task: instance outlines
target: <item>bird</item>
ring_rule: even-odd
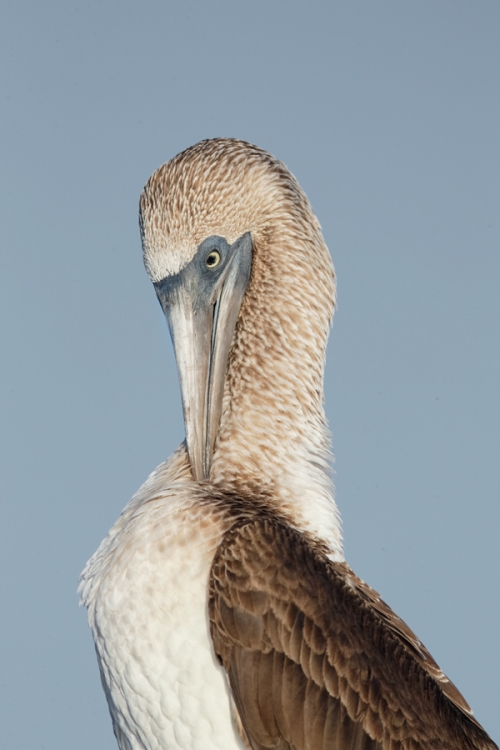
[[[144,263],[169,326],[177,362],[186,438],[170,458],[159,466],[133,497],[82,573],[80,589],[93,635],[102,682],[120,750],[421,750],[498,750],[456,687],[448,680],[419,639],[370,586],[355,575],[344,558],[340,518],[332,486],[330,436],[324,410],[325,351],[335,305],[335,272],[319,223],[303,190],[283,163],[257,146],[228,137],[203,140],[168,161],[151,175],[140,198],[140,225]]]

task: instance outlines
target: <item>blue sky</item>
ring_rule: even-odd
[[[492,0],[376,1],[170,2],[3,1],[0,22],[2,128],[0,292],[1,320],[2,445],[0,453],[2,632],[0,721],[4,746],[13,749],[111,750],[115,745],[84,612],[77,607],[76,585],[79,572],[134,491],[184,437],[176,371],[166,325],[142,265],[137,219],[138,197],[151,172],[182,149],[205,137],[232,136],[252,141],[283,160],[302,183],[319,218],[337,270],[339,303],[328,350],[326,405],[333,436],[338,504],[343,515],[347,560],[415,630],[497,742],[500,737],[498,702],[499,448],[500,100],[498,96],[500,5]]]

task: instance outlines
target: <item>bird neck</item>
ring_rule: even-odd
[[[233,343],[226,378],[222,418],[213,458],[210,480],[215,484],[247,496],[257,491],[267,495],[277,510],[287,515],[298,528],[312,533],[327,543],[336,559],[343,559],[339,518],[334,501],[330,467],[330,441],[323,405],[323,378],[326,344],[333,307],[333,271],[328,253],[321,268],[312,268],[303,262],[307,248],[296,248],[294,253],[281,251],[275,264],[276,252],[256,253],[251,280],[242,308]]]

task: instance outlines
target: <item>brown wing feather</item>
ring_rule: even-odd
[[[334,563],[298,532],[273,516],[242,521],[227,533],[217,551],[211,571],[209,607],[212,638],[217,655],[227,671],[235,702],[245,731],[254,750],[436,750],[499,750],[472,716],[469,707],[455,686],[449,682],[420,641],[380,598],[343,563]]]

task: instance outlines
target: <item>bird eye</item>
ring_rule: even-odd
[[[216,267],[220,262],[221,258],[221,257],[218,251],[214,250],[212,250],[208,255],[206,259],[206,263],[207,267],[212,268]]]

